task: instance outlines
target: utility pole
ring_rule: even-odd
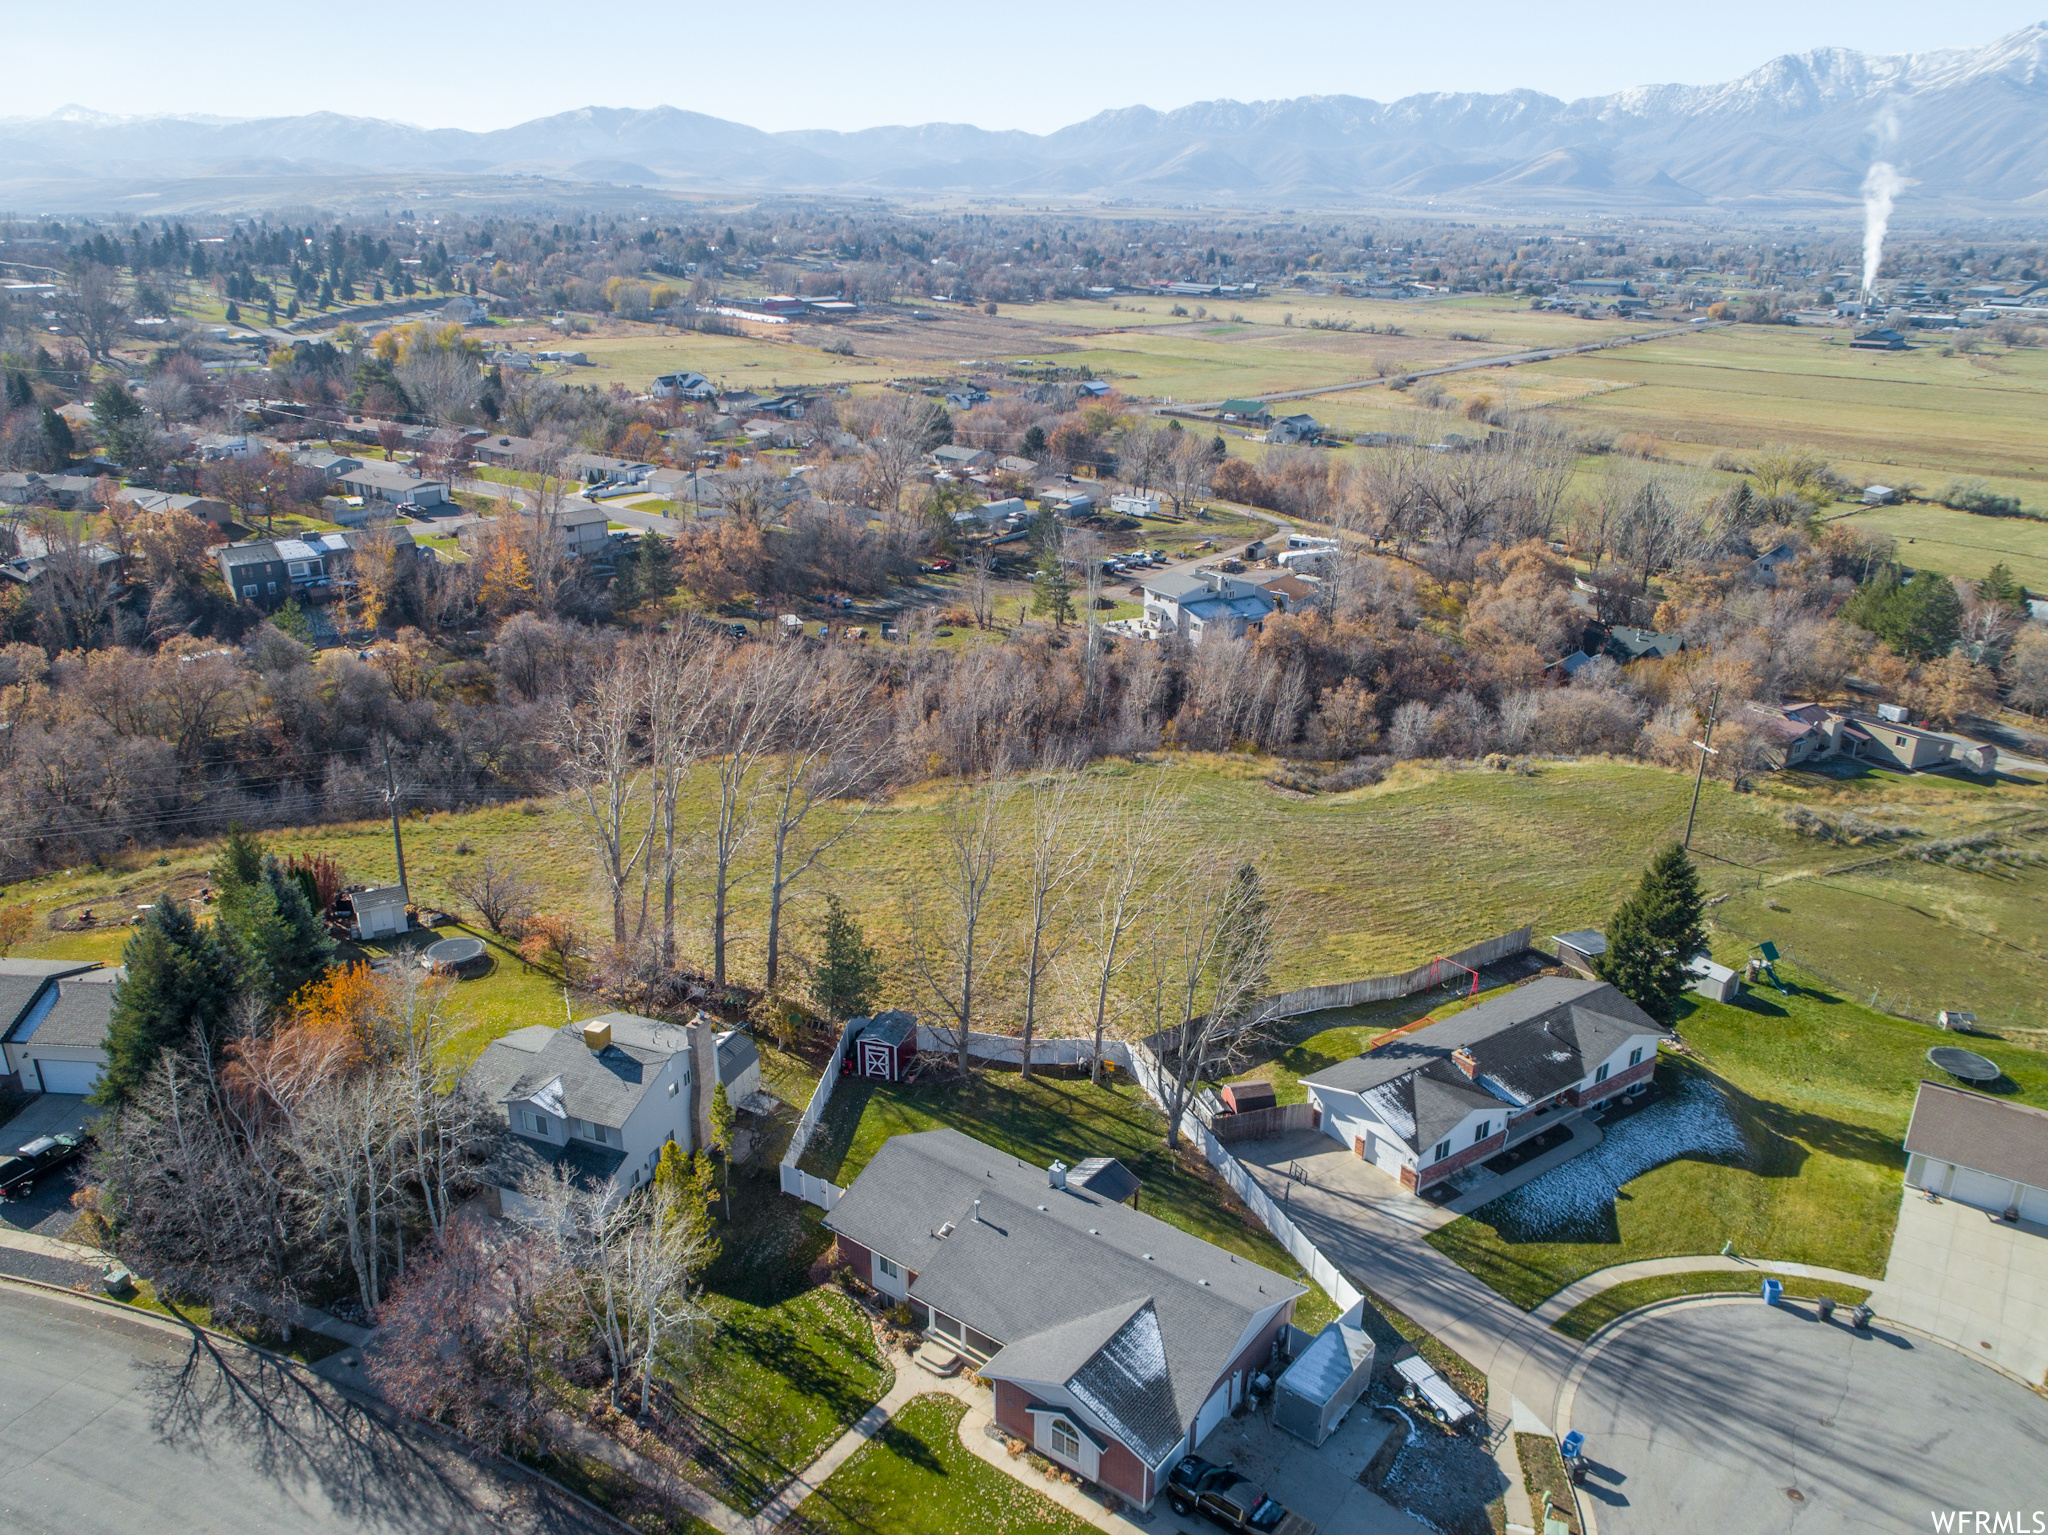
[[[386,798],[390,811],[396,856],[398,883],[410,900],[409,885],[407,880],[398,807],[398,795],[389,750],[388,734],[383,737],[383,756],[387,779]]]
[[[1710,745],[1716,721],[1720,688],[1717,683],[1711,700],[1704,741],[1696,741],[1692,743],[1701,752],[1694,793],[1689,811],[1684,843],[1684,847],[1688,852],[1703,782],[1704,770],[1709,756],[1718,755],[1718,751]]]

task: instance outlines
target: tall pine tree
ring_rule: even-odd
[[[868,942],[857,919],[847,912],[836,896],[826,896],[826,913],[821,926],[822,951],[812,978],[811,998],[828,1019],[837,1022],[868,1013],[878,992],[882,974],[880,958]]]
[[[124,976],[115,984],[106,1048],[108,1064],[93,1098],[105,1106],[122,1104],[142,1085],[162,1051],[219,1039],[237,989],[236,963],[213,929],[198,925],[187,907],[167,896],[159,899],[123,951]]]
[[[1618,906],[1605,929],[1606,951],[1594,961],[1594,970],[1660,1022],[1671,1023],[1691,981],[1684,966],[1707,947],[1703,926],[1704,902],[1697,873],[1684,849],[1674,842],[1656,855],[1634,893]]]
[[[216,924],[222,944],[235,963],[241,988],[275,1006],[283,1003],[302,986],[319,975],[332,959],[333,945],[300,884],[264,851],[259,838],[232,826],[212,868],[218,887]]]

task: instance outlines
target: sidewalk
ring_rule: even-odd
[[[1882,1280],[1830,1268],[1775,1260],[1756,1260],[1719,1254],[1642,1260],[1604,1269],[1581,1278],[1549,1298],[1528,1315],[1548,1327],[1579,1304],[1622,1282],[1668,1274],[1723,1271],[1752,1277],[1751,1284],[1760,1284],[1761,1275],[1822,1279],[1869,1290],[1875,1295],[1882,1287]]]

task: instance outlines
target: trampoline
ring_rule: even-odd
[[[1936,1067],[1961,1081],[1976,1083],[1996,1082],[2004,1073],[1996,1063],[1973,1051],[1953,1046],[1938,1046],[1927,1051],[1927,1059]]]
[[[473,937],[457,937],[438,941],[427,948],[421,962],[433,972],[467,978],[482,974],[491,964],[484,940]]]

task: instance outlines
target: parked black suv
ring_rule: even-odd
[[[1316,1535],[1316,1525],[1289,1511],[1243,1475],[1195,1456],[1186,1456],[1175,1467],[1169,1475],[1166,1495],[1174,1512],[1185,1517],[1197,1512],[1234,1535]]]
[[[89,1134],[60,1133],[56,1135],[40,1137],[18,1148],[15,1153],[0,1159],[0,1197],[24,1197],[32,1192],[36,1180],[53,1172],[81,1156],[97,1143]]]

